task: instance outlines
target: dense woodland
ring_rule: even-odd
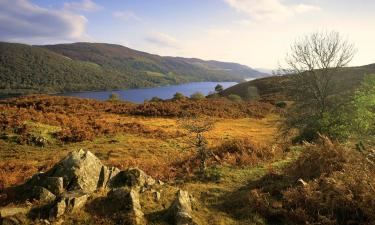
[[[32,46],[20,44],[0,43],[0,94],[6,95],[36,93],[50,93],[76,91],[148,87],[197,81],[240,81],[250,76],[262,76],[266,75],[247,67],[237,64],[212,61],[206,61],[195,59],[164,57],[136,51],[119,45],[81,43],[49,46]]]

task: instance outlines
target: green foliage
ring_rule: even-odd
[[[279,108],[285,108],[287,105],[287,103],[283,101],[278,101],[280,102],[276,102],[275,106]]]
[[[200,100],[205,98],[205,95],[200,92],[196,92],[194,93],[189,97],[193,100]]]
[[[159,102],[164,100],[158,97],[159,96],[155,96],[151,98],[150,102]]]
[[[371,75],[367,75],[365,76],[360,89],[356,93],[353,100],[353,105],[354,111],[352,120],[353,122],[353,129],[360,135],[370,135],[375,133],[375,74]]]
[[[112,101],[116,101],[120,100],[120,97],[118,93],[116,93],[112,92],[109,96],[109,100]]]
[[[176,92],[173,97],[173,100],[177,100],[177,101],[186,99],[186,95],[185,97],[182,93],[178,92]]]
[[[260,98],[259,91],[258,93],[258,88],[255,86],[249,86],[247,92],[246,99],[251,100],[259,100]]]
[[[223,86],[219,84],[217,84],[215,88],[216,93],[217,92],[220,92],[224,90]]]
[[[44,46],[33,46],[0,42],[0,95],[40,93],[52,93],[91,90],[101,90],[131,88],[149,87],[198,81],[240,81],[242,76],[232,72],[207,69],[206,64],[210,62],[201,61],[202,67],[188,59],[165,57],[139,52],[119,45],[84,43],[67,44]]]
[[[243,99],[239,96],[234,94],[230,94],[228,97],[228,99],[234,102],[241,102],[242,100]]]

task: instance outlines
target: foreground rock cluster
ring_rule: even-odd
[[[0,224],[20,224],[23,222],[18,221],[16,215],[23,214],[33,219],[43,219],[48,223],[51,221],[56,221],[68,214],[77,212],[83,209],[90,198],[94,193],[100,190],[107,190],[105,198],[106,202],[112,205],[115,212],[117,223],[124,224],[133,224],[137,225],[148,224],[141,207],[140,200],[140,196],[145,190],[150,189],[155,185],[165,185],[160,181],[156,181],[141,170],[134,168],[121,171],[115,167],[108,167],[102,164],[100,160],[93,154],[88,151],[81,150],[72,152],[46,172],[36,174],[27,182],[15,188],[15,191],[27,202],[37,202],[37,207],[30,203],[25,207],[8,207],[0,209]],[[179,190],[174,201],[164,215],[172,224],[183,225],[197,225],[192,216],[191,201],[188,192]],[[160,192],[155,192],[155,199],[161,199]]]

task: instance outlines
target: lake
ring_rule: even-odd
[[[95,99],[100,100],[108,100],[110,93],[117,93],[121,99],[137,103],[141,103],[152,98],[152,97],[156,96],[163,99],[171,99],[176,92],[182,92],[185,96],[189,96],[196,92],[200,92],[206,95],[210,92],[214,91],[216,85],[221,84],[224,88],[228,88],[238,83],[234,82],[194,82],[190,83],[151,88],[134,89],[130,89],[110,91],[100,91],[78,92],[73,92],[58,94],[56,95],[63,96],[71,96],[75,97]]]

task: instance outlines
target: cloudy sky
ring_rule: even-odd
[[[4,41],[34,44],[45,44],[75,42],[81,41],[115,43],[124,45],[135,49],[163,55],[191,57],[229,61],[245,64],[253,67],[273,69],[282,62],[291,43],[299,36],[316,31],[333,30],[338,31],[356,45],[358,52],[351,65],[361,65],[375,63],[375,0],[214,0],[79,0],[0,0],[0,40]]]

